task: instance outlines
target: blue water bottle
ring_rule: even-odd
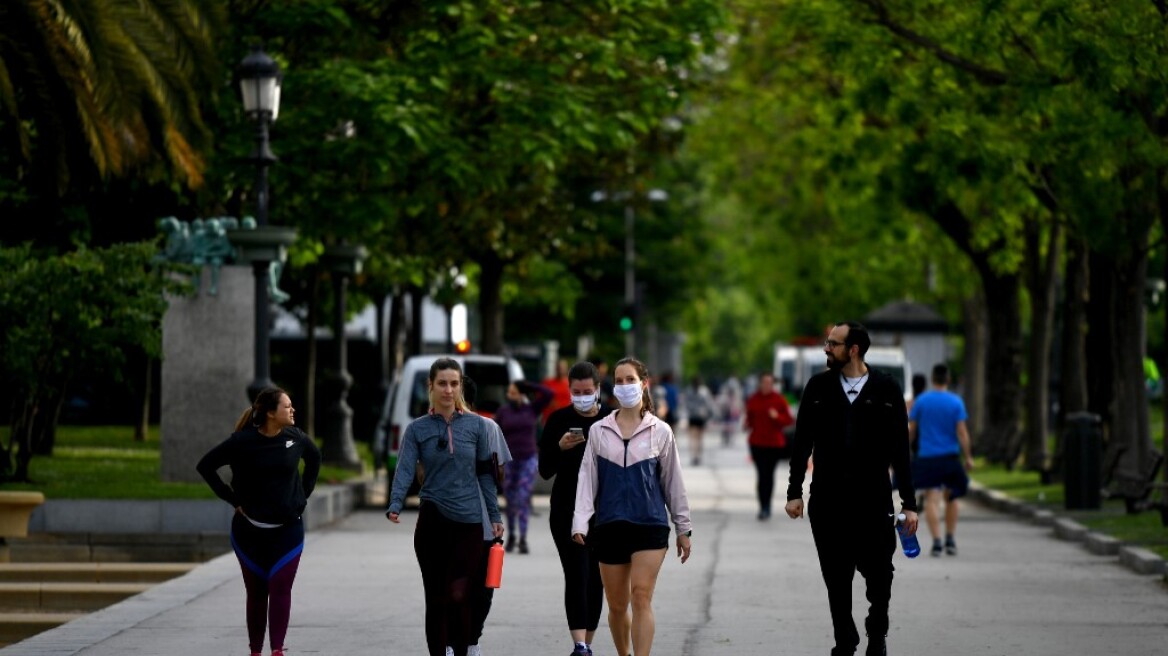
[[[896,516],[896,529],[900,539],[905,556],[909,558],[916,558],[920,553],[920,546],[915,534],[909,536],[905,524],[906,516],[902,513]]]

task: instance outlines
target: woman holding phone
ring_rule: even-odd
[[[587,656],[592,653],[591,644],[600,619],[604,593],[597,560],[589,549],[573,541],[571,537],[571,526],[575,505],[578,474],[585,449],[586,436],[593,425],[612,411],[599,402],[601,379],[598,369],[590,362],[578,362],[569,369],[568,376],[572,405],[555,411],[548,417],[539,446],[539,473],[545,480],[555,476],[551,495],[550,527],[564,574],[564,607],[575,656]]]

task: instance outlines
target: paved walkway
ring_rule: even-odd
[[[889,645],[891,654],[1043,656],[1162,653],[1168,641],[1168,590],[1158,577],[1140,576],[1116,564],[1115,559],[1091,555],[1079,545],[1053,539],[1049,530],[968,503],[958,533],[960,556],[909,560],[897,554]],[[807,521],[776,517],[763,523],[755,519],[754,474],[741,441],[726,449],[708,437],[707,464],[684,470],[695,517],[694,558],[682,566],[671,553],[661,574],[654,603],[658,625],[654,653],[691,656],[827,654],[832,644],[827,602]],[[424,654],[421,581],[412,550],[413,512],[405,514],[401,525],[390,525],[379,511],[361,511],[329,529],[310,533],[295,587],[289,654]],[[243,655],[247,653],[243,615],[243,590],[236,560],[229,554],[136,597],[0,651],[0,656]],[[571,651],[563,615],[560,571],[547,526],[547,498],[536,498],[540,515],[533,519],[530,555],[509,554],[482,646],[488,656],[540,656]],[[614,656],[604,619],[594,647],[598,656]],[[856,580],[856,621],[864,616],[861,578]]]

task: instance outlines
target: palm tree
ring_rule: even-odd
[[[42,176],[63,193],[73,172],[88,166],[100,176],[119,175],[141,168],[172,172],[182,183],[195,188],[201,183],[204,164],[200,152],[210,139],[200,114],[200,101],[209,98],[219,85],[212,31],[221,24],[223,3],[205,0],[6,0],[0,3],[0,152],[7,151],[20,176]]]

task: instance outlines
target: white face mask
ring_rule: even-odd
[[[572,395],[571,397],[572,403],[576,410],[582,413],[586,413],[592,410],[596,405],[598,394],[583,395]]]
[[[635,407],[642,398],[642,385],[638,383],[626,384],[615,385],[613,392],[622,407],[629,408]]]

